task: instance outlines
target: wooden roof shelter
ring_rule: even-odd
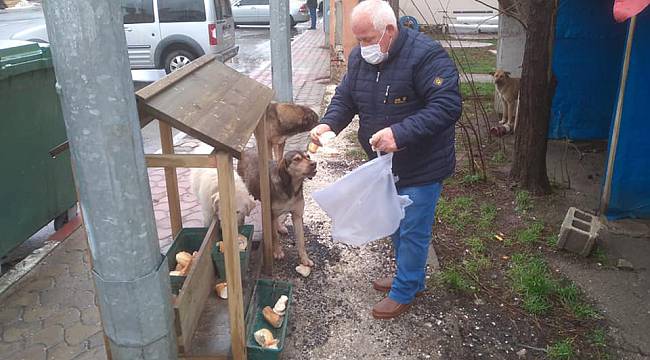
[[[265,118],[266,109],[273,96],[273,90],[245,76],[216,60],[215,56],[206,55],[137,92],[136,95],[142,128],[154,119],[159,120],[162,149],[162,155],[145,154],[147,167],[164,167],[172,230],[174,239],[182,229],[182,222],[176,167],[209,167],[218,169],[218,188],[220,195],[221,228],[223,237],[230,325],[232,357],[236,359],[246,359],[245,330],[242,285],[235,210],[233,157],[240,158],[242,152],[253,134],[259,139],[266,139]],[[178,337],[179,352],[182,357],[189,357],[189,347],[204,305],[215,284],[216,276],[210,254],[216,239],[215,233],[219,227],[215,217],[206,234],[196,260],[174,302],[175,324]],[[268,145],[266,141],[258,141],[263,225],[263,250],[264,272],[271,273],[273,264],[270,192],[268,160]],[[213,153],[204,155],[190,154],[174,154],[172,135],[172,126],[215,148]],[[224,358],[215,355],[214,359]]]

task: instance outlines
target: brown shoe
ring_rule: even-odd
[[[411,308],[411,304],[401,304],[396,302],[388,297],[386,297],[374,306],[372,310],[372,314],[375,319],[391,319],[396,317],[402,314]]]
[[[380,278],[375,280],[372,282],[373,286],[374,289],[380,292],[389,292],[391,288],[393,278],[391,277],[383,277],[385,278]]]
[[[374,289],[380,292],[384,292],[385,293],[390,291],[391,289],[393,277],[384,277],[384,278],[380,278],[373,281],[372,284]],[[415,296],[418,297],[424,295],[424,294],[426,290],[422,290],[424,291],[417,292]]]

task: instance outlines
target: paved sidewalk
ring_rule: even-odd
[[[103,359],[105,355],[98,310],[95,304],[93,283],[91,277],[85,232],[80,228],[57,247],[27,275],[0,297],[0,360],[81,359]],[[322,47],[324,36],[323,31],[307,31],[294,39],[292,44],[294,80],[294,95],[297,103],[307,105],[320,113],[322,100],[329,78],[329,52]],[[164,253],[171,244],[171,232],[163,169],[149,169],[150,185],[161,248]],[[202,216],[196,199],[191,192],[190,169],[178,169],[178,179],[184,227],[202,227]],[[201,145],[197,140],[187,137],[174,147],[178,153],[201,152]],[[271,68],[269,63],[250,76],[268,86],[271,82]]]

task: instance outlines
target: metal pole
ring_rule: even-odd
[[[631,50],[636,24],[636,16],[633,16],[630,22],[627,37],[625,53],[620,85],[612,135],[606,172],[606,176],[600,204],[599,213],[600,217],[604,215],[609,206],[614,166],[616,156],[624,99],[629,68]]]
[[[271,62],[272,66],[272,86],[276,96],[276,100],[282,102],[293,102],[291,46],[290,35],[289,0],[270,0],[270,7]]]
[[[329,48],[330,46],[330,0],[323,0],[323,20],[325,36],[325,46]]]
[[[335,46],[343,46],[343,7],[342,0],[335,0]]]
[[[92,269],[104,332],[113,359],[177,359],[176,337],[173,329],[170,287],[167,264],[160,253],[144,157],[143,148],[122,20],[121,2],[110,0],[57,0],[44,2],[44,12],[52,48],[53,60],[74,167],[81,208],[84,216],[89,248],[92,258]]]

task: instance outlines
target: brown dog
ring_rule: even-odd
[[[306,106],[287,103],[272,103],[267,107],[266,114],[267,140],[272,150],[274,160],[279,161],[282,159],[287,138],[296,134],[309,131],[318,124],[319,116],[313,110]]]
[[[516,111],[518,102],[520,79],[510,77],[511,73],[503,70],[497,70],[493,75],[497,92],[502,100],[503,108],[503,115],[500,124],[504,124],[510,127],[514,131],[516,127]]]
[[[304,206],[303,183],[305,179],[310,179],[315,176],[317,163],[311,160],[307,152],[295,151],[288,151],[279,162],[270,161],[270,175],[272,222],[272,231],[274,250],[274,258],[279,259],[285,258],[279,238],[278,230],[280,217],[285,214],[291,213],[294,230],[296,236],[298,253],[302,265],[309,266],[314,265],[307,254],[305,248],[303,221]],[[256,149],[243,151],[236,170],[243,180],[252,196],[256,199],[260,200],[259,165]]]

